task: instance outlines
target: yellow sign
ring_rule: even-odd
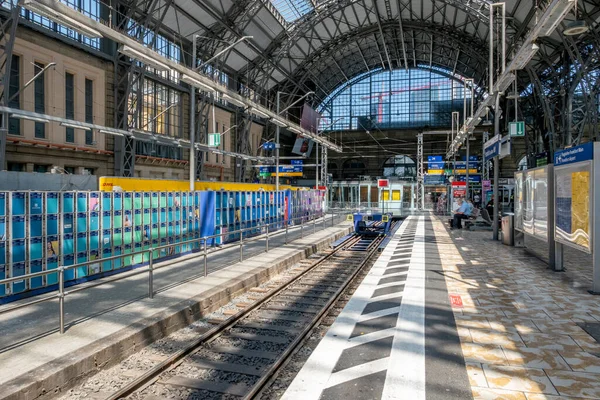
[[[457,169],[456,172],[456,174],[462,174],[462,175],[466,174],[466,169]],[[477,169],[469,169],[469,174],[478,174]]]
[[[346,218],[346,221],[353,221],[353,217],[354,218],[352,214],[348,214]]]
[[[571,176],[572,182],[572,201],[571,205],[572,221],[571,231],[574,235],[575,242],[579,245],[589,249],[590,248],[589,237],[589,219],[590,209],[589,198],[590,176],[589,171],[581,171],[579,172],[573,172]]]
[[[136,178],[114,177],[99,177],[99,184],[100,191],[112,191],[114,186],[118,186],[124,191],[189,191],[189,181],[183,180],[153,179]],[[237,183],[229,182],[195,181],[195,190],[212,190],[217,191],[221,190],[236,191],[256,191],[260,190],[271,191],[275,191],[275,185],[269,184]],[[287,185],[280,185],[280,190],[295,189]]]
[[[300,172],[279,172],[279,176],[282,177],[302,177],[304,173]],[[271,172],[271,176],[275,176],[275,174]]]
[[[429,175],[444,175],[445,170],[434,170],[430,169],[427,171]]]

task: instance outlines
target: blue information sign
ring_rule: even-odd
[[[424,184],[427,185],[441,185],[445,184],[446,179],[446,175],[425,175],[424,178]]]
[[[491,159],[497,156],[499,156],[500,152],[500,135],[496,135],[491,139],[484,144],[484,162],[486,162]]]
[[[554,166],[565,165],[593,159],[593,142],[589,142],[578,146],[556,152],[554,156]]]
[[[303,165],[303,160],[301,159],[292,159],[291,161],[291,165]]]

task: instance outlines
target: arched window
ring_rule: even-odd
[[[528,165],[527,156],[523,156],[520,160],[517,165],[517,170],[520,171],[527,170]]]
[[[396,177],[403,180],[416,180],[417,171],[416,170],[416,165],[415,161],[408,156],[404,155],[396,155],[386,160],[383,166],[383,175],[386,177]]]
[[[333,90],[318,108],[323,117],[320,122],[323,130],[362,130],[399,128],[442,127],[451,126],[451,112],[458,111],[462,115],[464,90],[463,77],[441,69],[434,69],[427,66],[419,66],[419,68],[391,70],[376,70],[356,76]],[[470,94],[467,90],[467,109],[470,109]],[[477,87],[476,92],[482,92]]]
[[[350,159],[343,162],[342,173],[342,179],[358,179],[358,177],[362,175],[366,175],[366,166],[364,162],[359,159]]]

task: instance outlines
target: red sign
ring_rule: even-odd
[[[378,187],[380,188],[389,187],[389,180],[387,179],[379,179],[378,182]]]
[[[449,295],[451,306],[457,308],[462,308],[463,306],[462,299],[460,295],[451,294],[453,295]]]
[[[454,198],[465,197],[466,195],[466,182],[452,182],[453,196]]]
[[[326,191],[327,189],[327,187],[325,186],[321,186],[321,185],[317,187],[314,188],[322,191]]]

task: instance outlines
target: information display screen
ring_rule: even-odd
[[[591,252],[591,236],[590,215],[591,211],[590,207],[591,189],[591,173],[592,161],[586,161],[556,168],[555,173],[556,189],[556,204],[555,211],[556,217],[555,240],[559,242],[589,253]]]

